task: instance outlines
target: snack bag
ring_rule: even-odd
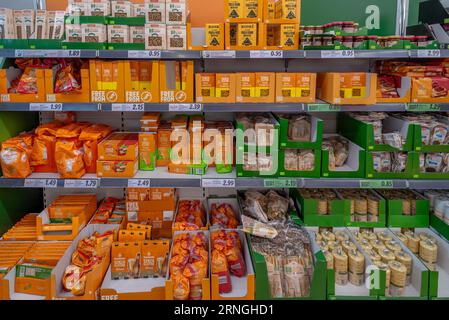
[[[36,72],[37,68],[26,68],[23,73],[17,85],[17,90],[16,88],[17,93],[24,94],[36,94],[38,93],[37,82]]]
[[[54,91],[56,93],[75,93],[81,89],[81,85],[79,73],[79,69],[77,76],[73,64],[69,64],[61,67],[56,74],[55,88]]]
[[[236,218],[235,219],[235,214],[233,208],[228,204],[225,203],[220,205],[212,204],[211,213],[211,221],[213,226],[217,225],[223,228],[234,229],[238,228],[238,222]]]
[[[75,140],[65,140],[59,140],[56,142],[55,153],[57,168],[58,172],[62,178],[73,178],[77,179],[82,177],[86,173],[83,160],[83,155],[82,146],[79,141]]]
[[[189,259],[188,256],[181,255],[172,256],[169,265],[170,274],[173,276],[177,275],[182,274],[184,269],[187,264]]]
[[[193,300],[202,300],[202,279],[207,278],[207,262],[199,260],[192,263],[187,264],[182,275],[189,279],[190,289],[189,299]]]
[[[76,296],[84,295],[86,281],[86,277],[81,268],[77,266],[73,265],[69,265],[66,269],[63,276],[62,282],[64,290],[71,293]]]
[[[30,145],[28,145],[26,140],[21,139],[20,136],[15,138],[10,139],[2,143],[2,148],[0,152],[0,156],[1,166],[4,177],[9,178],[25,178],[29,176],[32,172],[30,165],[30,159],[31,149]]]
[[[232,291],[232,285],[226,257],[224,253],[217,250],[213,250],[212,255],[211,270],[212,274],[217,275],[219,280],[219,293],[228,293]]]
[[[31,155],[30,163],[32,166],[45,165],[49,164],[49,158],[53,156],[50,152],[51,148],[51,144],[54,142],[55,138],[54,136],[46,135],[43,135],[35,137]]]
[[[67,125],[60,128],[56,131],[56,136],[59,138],[64,138],[68,139],[73,138],[78,138],[83,130],[84,129],[90,126],[90,124],[85,122],[80,122],[76,123],[72,123]]]
[[[173,296],[174,300],[188,300],[190,291],[190,286],[188,278],[185,277],[181,274],[174,274],[176,275],[172,275],[173,285]]]
[[[226,258],[229,266],[230,272],[234,275],[238,277],[244,277],[246,274],[246,266],[244,258],[241,250],[235,242],[236,241],[231,241],[233,245],[227,247],[225,251]],[[228,242],[229,244],[229,239]]]

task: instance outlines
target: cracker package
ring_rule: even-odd
[[[62,39],[64,35],[64,28],[65,12],[63,11],[48,11],[47,14],[48,23],[47,24],[47,32],[49,39],[53,39],[55,40]]]
[[[145,43],[145,27],[141,26],[130,26],[129,29],[129,35],[130,43]]]
[[[111,1],[111,8],[112,16],[115,17],[132,17],[132,3],[129,1]]]
[[[66,41],[71,42],[82,42],[82,32],[81,25],[72,24],[68,24],[65,29],[66,35]]]
[[[108,43],[129,43],[129,26],[123,25],[108,25],[107,30],[108,28]]]
[[[145,48],[148,50],[166,50],[167,48],[166,40],[167,40],[166,26],[163,24],[146,24],[145,27]]]
[[[35,15],[35,11],[33,10],[14,10],[15,27],[16,31],[17,39],[30,39],[34,31]]]
[[[72,16],[89,16],[91,15],[90,8],[88,1],[80,0],[70,0],[68,4],[67,10],[69,15]]]
[[[170,0],[172,1],[167,1],[166,6],[166,19],[165,21],[167,25],[184,25],[186,24],[186,20],[187,12],[186,3],[182,0]]]
[[[186,26],[176,25],[168,25],[167,28],[167,49],[170,50],[186,50],[187,46],[187,33]]]
[[[146,22],[149,23],[165,23],[166,14],[165,11],[166,5],[165,0],[146,0],[145,2],[147,14],[146,17]]]
[[[5,8],[0,8],[0,39],[15,39],[16,35],[14,25],[14,21],[13,10]]]
[[[133,3],[132,6],[132,16],[135,17],[145,17],[146,19],[147,13],[147,8],[146,4],[142,3]]]
[[[83,24],[82,26],[81,24],[82,34],[82,42],[91,43],[101,43],[106,41],[106,34],[107,34],[106,30],[106,26],[101,24]]]
[[[90,0],[88,4],[89,5],[90,13],[91,16],[109,16],[111,13],[111,8],[110,1],[106,0]]]
[[[47,27],[48,20],[47,16],[47,12],[44,10],[37,10],[36,12],[35,25],[35,30],[32,36],[33,39],[48,39],[49,37]]]

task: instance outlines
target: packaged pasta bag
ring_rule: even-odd
[[[182,274],[186,265],[187,265],[189,258],[188,256],[181,255],[177,255],[171,257],[169,264],[170,275],[172,276],[180,274]]]
[[[225,253],[226,258],[229,266],[230,272],[234,275],[238,277],[244,277],[246,274],[246,265],[241,248],[241,245],[239,249],[239,244],[235,241],[228,241],[228,245],[226,246]]]
[[[232,286],[229,269],[226,256],[223,252],[215,249],[212,252],[211,266],[211,270],[212,274],[218,276],[219,288],[219,293],[228,293],[232,291]]]
[[[60,128],[56,131],[56,136],[59,138],[67,138],[65,139],[77,138],[79,137],[83,129],[87,128],[90,124],[91,123],[83,122],[75,122],[77,123],[72,123],[67,125]]]
[[[63,112],[56,112],[54,113],[54,117],[55,121],[62,123],[66,125],[72,123],[76,121],[76,113],[71,111],[65,111]]]
[[[190,289],[190,293],[189,298],[192,300],[202,300],[202,280],[207,277],[207,261],[199,260],[194,262],[187,264],[184,270],[183,275],[189,279]]]
[[[31,145],[27,144],[29,143],[28,138],[24,139],[19,137],[14,138],[10,139],[2,143],[2,147],[0,153],[1,166],[3,174],[5,178],[25,178],[29,176],[32,172],[30,164]]]
[[[74,139],[61,139],[56,142],[55,150],[55,154],[57,169],[62,178],[73,178],[77,179],[82,177],[86,173],[83,159],[83,155],[82,144],[78,140]]]
[[[182,273],[178,273],[171,276],[173,283],[173,299],[176,300],[188,300],[189,298],[190,290],[190,286],[189,279],[182,275]]]
[[[34,140],[30,161],[31,166],[47,165],[50,161],[50,158],[55,156],[51,152],[51,144],[55,142],[56,138],[54,136],[46,135],[42,135],[40,136],[36,136]]]
[[[94,169],[96,172],[96,162],[98,159],[98,142],[103,139],[112,132],[112,128],[110,126],[102,124],[94,124],[82,129],[78,139],[83,142],[84,154],[84,162],[87,168],[95,167]],[[89,170],[89,174],[92,170]]]
[[[56,136],[57,130],[63,126],[63,125],[61,122],[57,121],[53,121],[39,126],[35,129],[35,134],[39,136],[45,135],[50,136]]]

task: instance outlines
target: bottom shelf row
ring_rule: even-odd
[[[334,226],[326,220],[316,220],[316,225],[308,225],[303,219],[309,216],[316,190],[302,190],[298,193],[279,190],[250,190],[227,196],[216,194],[205,197],[197,196],[193,190],[183,192],[170,189],[128,189],[124,200],[107,196],[97,208],[97,194],[57,194],[49,196],[53,200],[41,214],[27,214],[0,238],[0,300],[244,300],[293,299],[315,300],[366,299],[382,300],[395,299],[449,299],[449,226],[438,213],[448,203],[439,192],[429,192],[430,201],[416,194],[416,199],[402,199],[401,216],[414,215],[424,207],[419,201],[427,201],[436,214],[431,214],[426,228],[414,225],[375,227],[368,221],[359,221],[353,226]],[[332,199],[332,191],[342,198],[338,190],[328,190],[327,196],[321,196],[321,216],[338,216],[348,203],[344,200]],[[352,198],[354,209],[360,217],[361,198]],[[386,210],[397,210],[393,201],[387,199]],[[385,198],[399,198],[407,194],[396,193]],[[380,193],[374,197],[374,192],[366,200],[380,199]],[[330,210],[323,210],[324,202]],[[404,207],[407,200],[411,207]],[[372,212],[372,206],[365,209]]]

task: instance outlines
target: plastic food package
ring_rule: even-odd
[[[244,199],[242,200],[244,213],[258,220],[263,223],[266,223],[273,220],[282,221],[286,219],[288,214],[289,204],[289,200],[279,194],[275,191],[268,191],[265,195],[258,191],[252,190],[247,190],[244,195]]]
[[[420,171],[423,173],[440,173],[438,172],[444,173],[449,172],[449,154],[445,153],[430,153],[426,154],[420,154]]]
[[[217,204],[213,203],[211,207],[211,213],[210,211],[211,218],[211,222],[212,226],[218,226],[229,229],[236,229],[239,223],[235,216],[237,216],[232,207],[232,206],[226,203],[221,204]]]
[[[81,88],[80,70],[76,68],[75,63],[70,63],[66,64],[64,63],[57,72],[56,75],[55,87],[54,92],[57,93],[72,93],[80,90]]]
[[[58,173],[61,175],[61,178],[73,178],[77,179],[82,177],[86,173],[83,158],[84,153],[83,151],[82,144],[77,140],[71,139],[63,139],[56,142],[55,150],[55,154]]]
[[[32,143],[33,139],[31,135],[26,134],[4,141],[1,145],[0,158],[2,171],[5,178],[25,178],[29,176],[32,172],[30,165],[30,160],[32,149]]]
[[[392,76],[384,75],[379,75],[378,78],[378,92],[377,97],[380,98],[399,98],[399,94],[397,90],[397,89],[400,84],[400,79],[401,78]]]
[[[206,235],[201,232],[196,233],[182,233],[175,235],[173,242],[172,254],[169,263],[169,270],[170,278],[173,282],[173,298],[176,300],[202,300],[202,280],[208,276],[208,258],[209,260],[207,241]]]
[[[300,115],[293,115],[287,116],[289,121],[288,136],[289,140],[297,142],[311,141],[311,121],[310,116],[306,115],[298,114]]]
[[[273,240],[251,236],[251,242],[254,250],[264,256],[267,266],[269,284],[272,298],[289,298],[306,297],[310,295],[310,288],[311,278],[313,274],[313,255],[311,249],[309,236],[306,231],[292,222],[291,220],[285,223],[275,223],[271,225],[278,231],[278,236]]]
[[[340,136],[333,136],[335,137],[324,138],[323,143],[323,150],[329,150],[329,168],[332,172],[338,167],[344,166],[349,156],[349,141]]]
[[[175,230],[184,230],[189,231],[198,230],[206,226],[206,215],[205,210],[203,204],[201,200],[180,200],[178,204],[178,211],[175,220],[174,226]]]

